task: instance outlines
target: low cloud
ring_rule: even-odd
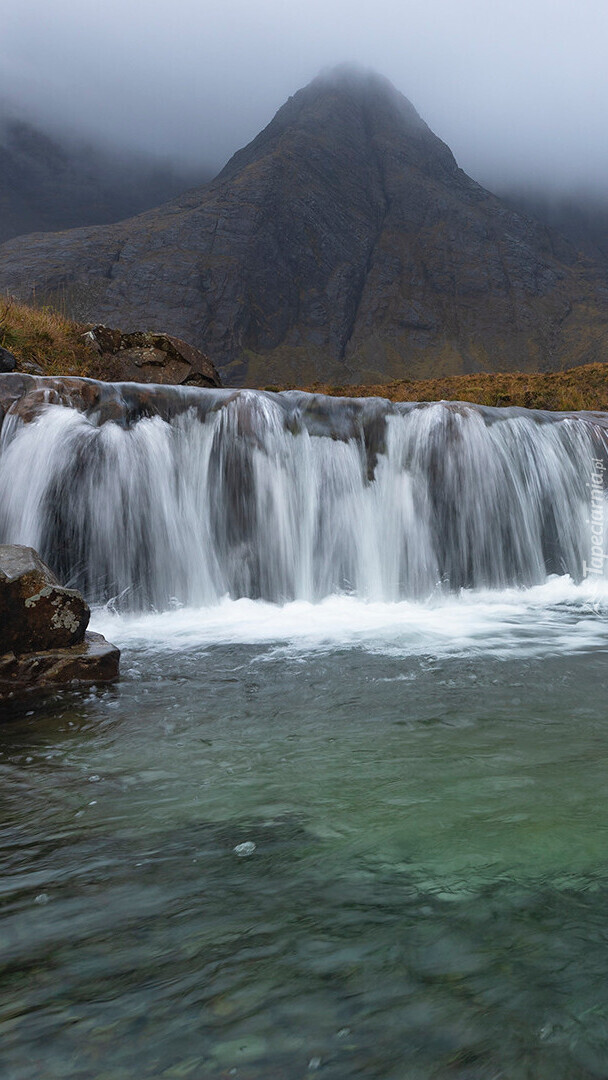
[[[76,0],[23,0],[4,12],[0,50],[0,97],[49,125],[122,146],[172,157],[176,160],[218,168],[265,125],[287,97],[328,66],[352,60],[386,75],[412,102],[433,130],[450,145],[463,169],[490,186],[528,185],[558,189],[571,187],[603,190],[608,176],[608,143],[605,137],[608,90],[605,44],[608,39],[608,5],[592,0],[573,5],[571,0],[515,0],[509,5],[490,5],[484,0],[409,0],[379,0],[375,5],[315,0],[296,6],[277,0],[229,0],[212,6],[191,1],[108,0],[95,6]]]

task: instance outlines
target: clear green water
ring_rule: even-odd
[[[608,1076],[608,725],[604,650],[539,657],[473,654],[438,658],[372,653],[357,647],[288,653],[261,643],[168,649],[126,647],[121,684],[107,690],[63,695],[32,715],[15,714],[2,729],[0,765],[1,875],[0,1076],[5,1080],[145,1080],[151,1078],[302,1080],[309,1078],[574,1080]],[[249,856],[233,851],[244,842],[256,844]]]

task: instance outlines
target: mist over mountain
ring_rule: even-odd
[[[605,359],[608,336],[608,286],[605,273],[559,234],[520,214],[469,178],[458,166],[449,148],[428,127],[410,103],[383,78],[345,68],[315,80],[288,100],[265,129],[233,157],[212,183],[120,224],[12,240],[0,250],[0,287],[22,296],[57,298],[77,317],[133,329],[143,326],[171,332],[206,350],[228,383],[257,385],[275,381],[375,382],[390,378],[480,371],[553,369]]]
[[[237,148],[248,143],[294,90],[345,59],[383,73],[417,106],[427,122],[448,143],[464,170],[493,191],[498,183],[515,188],[531,182],[542,188],[605,190],[608,173],[608,142],[604,135],[608,104],[608,5],[602,0],[512,0],[508,5],[469,0],[377,0],[372,6],[359,0],[308,0],[307,5],[287,4],[282,0],[237,0],[215,5],[188,0],[158,0],[145,6],[140,0],[107,0],[102,4],[83,4],[81,0],[23,0],[4,6],[0,39],[0,94],[27,108],[46,131],[51,123],[97,142],[101,137],[120,146],[219,168]]]
[[[608,274],[608,196],[579,190],[561,191],[524,187],[517,189],[498,189],[501,198],[516,211],[529,215],[559,232],[571,242],[575,247],[606,268]]]
[[[209,179],[212,173],[202,167],[181,167],[153,156],[116,149],[44,129],[27,118],[17,115],[4,103],[0,103],[0,242],[32,231],[56,231],[84,225],[105,224],[118,221],[165,202],[186,189]]]

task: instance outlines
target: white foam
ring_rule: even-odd
[[[179,650],[233,644],[277,646],[296,653],[354,646],[394,655],[458,655],[478,653],[530,655],[584,651],[608,646],[608,582],[589,579],[579,586],[568,577],[551,577],[545,584],[527,589],[467,591],[422,602],[366,602],[351,596],[333,595],[316,604],[299,600],[281,605],[247,599],[223,600],[215,605],[201,608],[183,607],[164,612],[118,615],[106,609],[95,609],[91,626],[121,647]]]

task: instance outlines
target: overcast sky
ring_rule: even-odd
[[[219,166],[263,127],[286,98],[326,67],[352,60],[386,75],[410,99],[433,130],[451,146],[460,165],[476,178],[497,187],[514,182],[593,186],[608,190],[608,0],[374,0],[310,0],[288,3],[277,0],[24,0],[3,6],[0,39],[0,94],[63,125],[149,150],[156,150]]]

